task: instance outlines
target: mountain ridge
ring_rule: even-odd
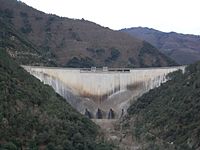
[[[160,50],[160,51],[168,56],[174,60],[178,63],[182,65],[189,64],[193,63],[199,60],[200,60],[200,43],[199,45],[200,40],[200,36],[196,35],[186,34],[182,34],[174,32],[168,32],[168,33],[160,31],[155,29],[143,27],[134,27],[132,28],[128,28],[120,30],[120,31],[128,33],[128,34],[146,41],[150,43]]]
[[[4,16],[0,18],[5,22],[5,19],[9,20],[16,30],[19,31],[35,45],[45,57],[54,60],[54,64],[65,67],[88,67],[95,66],[100,67],[104,66],[113,67],[139,67],[162,66],[168,66],[177,64],[161,53],[155,48],[150,45],[143,42],[143,41],[126,34],[106,28],[89,21],[72,19],[59,17],[55,15],[49,15],[36,10],[20,2],[13,0],[0,0],[1,4],[0,8],[1,12]],[[141,49],[148,49],[145,51]],[[147,52],[151,50],[151,53]]]

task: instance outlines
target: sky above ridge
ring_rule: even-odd
[[[88,20],[109,28],[116,30],[123,29],[121,28],[137,27],[139,26],[152,28],[166,32],[170,32],[172,31],[180,33],[200,35],[200,0],[20,0],[31,6],[47,13],[55,14],[61,16],[71,18]]]

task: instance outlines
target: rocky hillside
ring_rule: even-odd
[[[10,54],[19,54],[14,56],[20,63],[25,54],[28,54],[34,57],[44,58],[57,66],[80,67],[102,66],[117,67],[139,67],[162,66],[166,66],[175,65],[176,63],[161,53],[154,47],[148,43],[138,39],[134,38],[127,34],[109,29],[83,19],[79,20],[58,17],[58,16],[47,14],[36,10],[17,0],[0,0],[0,19],[4,24],[5,22],[11,26],[25,38],[33,44],[37,52],[19,52],[19,49],[15,49],[8,45],[7,50]],[[16,39],[13,35],[8,37],[12,40]],[[33,59],[34,64],[37,63]]]
[[[200,36],[192,35],[179,34],[174,32],[167,33],[152,29],[148,28],[137,27],[135,28],[122,29],[121,31],[128,33],[128,34],[138,38],[146,41],[150,43],[162,52],[174,60],[178,63],[183,65],[184,64],[190,64],[200,60]]]
[[[165,83],[161,86],[145,94],[132,104],[128,111],[129,115],[130,126],[132,133],[135,137],[135,141],[139,142],[141,146],[141,149],[151,149],[174,150],[172,149],[181,150],[196,150],[200,148],[200,108],[200,101],[199,97],[200,91],[200,62],[188,66],[184,74],[180,71],[175,72],[170,75],[171,80]]]
[[[0,149],[8,150],[29,149],[59,149],[79,150],[77,149],[86,150],[103,150],[111,150],[112,147],[95,139],[99,136],[98,127],[91,121],[77,112],[62,98],[57,94],[54,91],[51,87],[44,85],[37,79],[32,76],[22,69],[19,65],[9,58],[6,52],[2,49],[0,49]]]

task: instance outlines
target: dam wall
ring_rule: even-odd
[[[115,117],[120,117],[126,110],[130,104],[133,99],[154,88],[167,81],[167,74],[174,71],[180,69],[184,71],[185,66],[175,67],[158,68],[130,69],[126,69],[121,68],[115,69],[104,69],[100,70],[95,68],[91,69],[83,69],[61,68],[39,67],[27,66],[23,66],[25,70],[39,79],[43,82],[53,87],[55,91],[65,98],[70,104],[80,112],[87,115],[91,115],[91,118],[108,118],[113,114],[112,117],[115,113]]]

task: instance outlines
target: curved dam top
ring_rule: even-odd
[[[110,68],[104,67],[100,69],[94,67],[90,68],[66,68],[44,67],[22,66],[23,68],[46,84],[51,85],[55,90],[58,93],[67,99],[71,105],[75,107],[79,112],[84,113],[93,112],[93,115],[100,110],[108,112],[109,111],[118,112],[118,117],[122,109],[126,110],[130,104],[130,100],[141,95],[149,90],[158,86],[162,83],[167,81],[166,75],[169,73],[180,69],[184,71],[185,66],[172,67],[154,68],[140,68],[136,69],[124,68]]]

